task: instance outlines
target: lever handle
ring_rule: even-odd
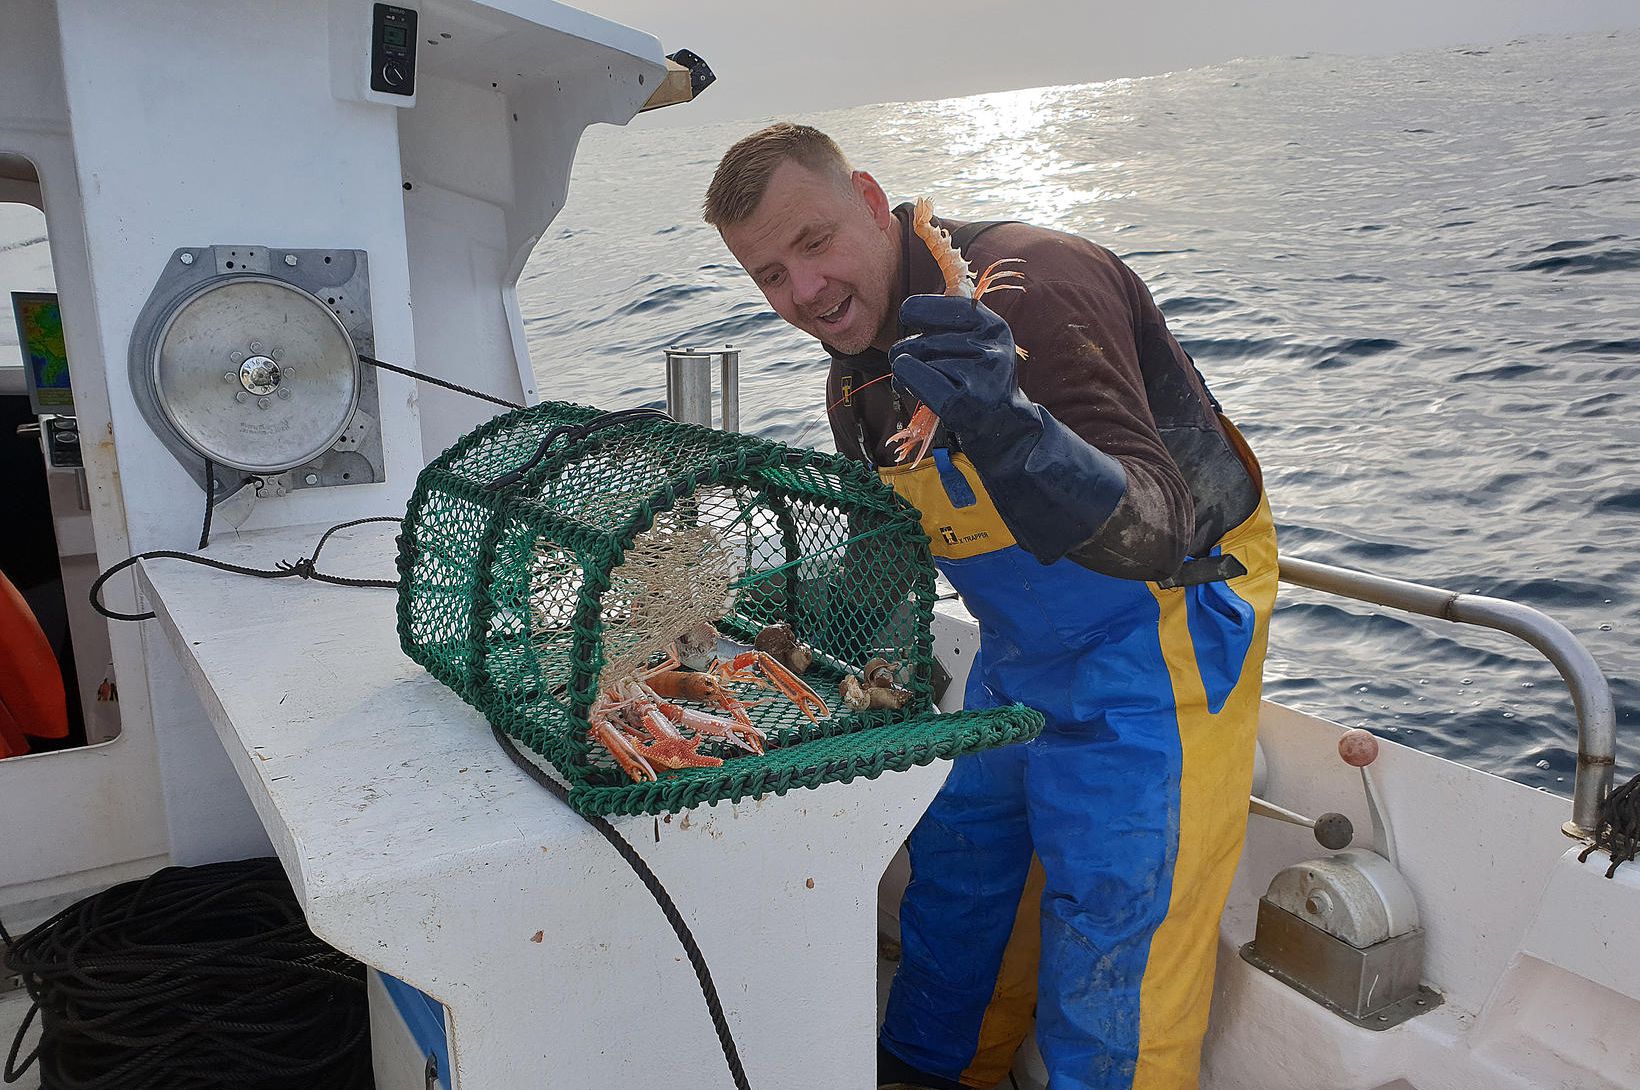
[[[1347,817],[1338,813],[1329,812],[1312,819],[1254,796],[1250,796],[1249,812],[1265,817],[1311,829],[1320,845],[1329,850],[1338,850],[1348,846],[1353,838],[1353,825]]]
[[[1376,843],[1381,853],[1393,865],[1398,866],[1398,855],[1392,832],[1373,776],[1369,768],[1379,755],[1379,740],[1363,728],[1354,728],[1344,732],[1339,739],[1338,746],[1340,757],[1348,764],[1360,769]]]

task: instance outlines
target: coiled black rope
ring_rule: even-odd
[[[1605,876],[1610,879],[1619,865],[1640,857],[1640,774],[1626,784],[1616,789],[1600,804],[1593,842],[1579,855],[1579,862],[1584,861],[1596,848],[1608,852],[1611,862]]]
[[[604,817],[582,814],[583,818],[599,832],[626,861],[659,906],[680,942],[693,969],[735,1086],[739,1090],[749,1090],[749,1084],[709,969],[690,928],[661,882],[629,842]],[[569,802],[567,789],[536,764],[521,754],[507,735],[492,723],[492,730],[499,745],[523,771],[567,806]]]
[[[13,1083],[38,1061],[42,1086],[54,1090],[218,1090],[227,1086],[277,1090],[365,1090],[373,1086],[364,966],[317,939],[307,927],[289,882],[275,859],[252,859],[188,868],[172,867],[79,901],[15,941],[0,928],[8,949],[4,962],[21,976],[34,1003],[5,1058],[4,1081]],[[36,1015],[40,1016],[42,1037],[34,1052],[19,1062],[20,1047]]]

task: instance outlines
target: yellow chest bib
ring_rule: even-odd
[[[942,449],[914,464],[877,469],[882,479],[918,510],[934,556],[946,559],[964,559],[1009,547],[1016,543],[995,507],[969,458],[964,454],[947,455]]]

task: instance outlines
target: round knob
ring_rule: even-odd
[[[1347,847],[1353,839],[1353,824],[1344,814],[1329,812],[1320,815],[1316,820],[1314,834],[1318,843],[1329,850],[1337,850]]]
[[[405,83],[405,73],[399,64],[390,62],[384,65],[381,71],[382,80],[390,86],[396,87]]]
[[[1355,767],[1364,767],[1376,761],[1379,750],[1379,743],[1376,737],[1363,728],[1354,728],[1347,731],[1340,737],[1338,745],[1340,757],[1348,764]]]

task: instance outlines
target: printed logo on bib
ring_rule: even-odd
[[[986,539],[991,536],[987,530],[980,530],[960,536],[953,527],[949,525],[940,526],[940,535],[946,544],[953,546],[967,545]]]
[[[879,467],[879,474],[902,497],[919,510],[924,531],[929,535],[931,552],[938,558],[963,559],[1014,546],[1015,540],[1000,517],[967,457],[958,453],[949,459],[954,481],[943,481],[934,457],[927,458],[913,466]],[[954,485],[962,495],[954,499],[950,491]]]

